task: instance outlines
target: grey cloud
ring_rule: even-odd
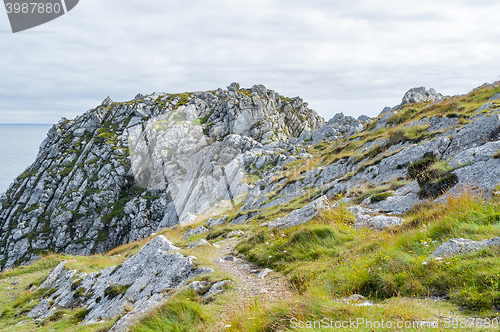
[[[26,122],[27,118],[42,122],[55,122],[62,116],[73,117],[98,104],[108,95],[115,100],[130,100],[139,92],[178,92],[226,87],[231,81],[239,81],[243,87],[261,83],[287,96],[301,96],[324,117],[328,118],[337,112],[356,115],[363,113],[374,116],[385,106],[395,106],[410,87],[425,85],[446,94],[464,93],[482,83],[498,79],[500,46],[497,42],[496,15],[500,5],[493,1],[470,2],[460,1],[373,1],[241,1],[217,0],[182,2],[87,0],[59,19],[28,32],[14,35],[6,33],[0,34],[0,122]],[[0,24],[0,31],[10,30],[6,21]],[[55,33],[31,33],[49,31]]]

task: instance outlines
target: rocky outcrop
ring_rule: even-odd
[[[256,164],[260,167],[286,159],[291,153],[280,147],[282,142],[322,126],[324,121],[299,98],[285,98],[261,85],[246,89],[237,88],[238,84],[233,84],[226,90],[218,89],[214,91],[177,94],[155,93],[148,95],[137,95],[135,99],[128,102],[117,103],[108,98],[99,106],[72,120],[64,119],[52,127],[42,144],[35,162],[11,185],[6,194],[0,198],[0,269],[30,262],[40,254],[52,251],[85,255],[108,250],[122,244],[144,238],[161,228],[192,221],[196,215],[217,207],[220,201],[230,201],[249,190],[245,180],[245,167]]]
[[[355,148],[356,155],[334,161],[327,165],[303,170],[297,180],[289,181],[286,177],[286,164],[302,161],[302,165],[312,156],[300,150],[296,155],[287,159],[269,171],[251,188],[242,208],[246,212],[278,206],[284,206],[296,198],[306,195],[311,190],[321,190],[330,200],[341,194],[346,198],[356,195],[359,188],[390,187],[396,182],[408,181],[408,184],[392,192],[384,192],[365,199],[361,204],[363,208],[367,208],[377,213],[354,213],[356,217],[356,227],[366,227],[377,229],[400,225],[403,221],[400,217],[386,215],[403,214],[412,209],[414,205],[429,200],[440,201],[448,196],[440,196],[446,192],[452,195],[468,186],[473,186],[483,192],[490,193],[494,192],[500,182],[500,164],[498,138],[499,126],[498,117],[499,109],[492,106],[486,113],[478,110],[480,117],[471,115],[469,120],[461,124],[456,117],[438,115],[412,122],[403,127],[410,129],[416,127],[428,133],[428,138],[423,137],[415,140],[377,139]],[[449,170],[435,173],[424,181],[409,174],[409,167],[414,164],[418,164],[431,155],[434,163],[440,161]],[[375,130],[386,125],[382,119],[400,115],[399,108],[388,110],[379,120]],[[303,141],[298,138],[289,140],[293,144],[306,145],[313,135],[308,133]],[[343,146],[355,145],[357,138],[342,137]],[[287,216],[276,221],[285,225]],[[290,216],[303,213],[300,209],[291,213]]]
[[[389,227],[396,226],[400,226],[404,220],[398,217],[375,214],[380,211],[369,209],[367,209],[357,206],[347,208],[347,211],[353,214],[355,217],[354,227],[359,228],[367,228],[375,230],[382,230]]]
[[[14,182],[5,196],[0,197],[0,268],[28,263],[44,252],[87,254],[102,252],[128,242],[144,238],[162,228],[189,224],[208,219],[203,226],[197,225],[184,234],[188,249],[203,250],[217,247],[229,239],[250,236],[241,230],[228,231],[220,225],[237,225],[261,220],[277,213],[282,216],[259,226],[281,229],[302,225],[318,217],[322,210],[340,209],[355,228],[368,228],[367,232],[390,230],[404,225],[404,215],[419,204],[444,201],[467,185],[484,193],[498,193],[500,181],[500,111],[497,90],[491,92],[491,98],[475,111],[461,108],[453,112],[446,111],[454,103],[440,102],[442,96],[431,89],[417,88],[408,91],[400,105],[386,109],[376,120],[363,116],[356,119],[339,113],[326,123],[299,98],[286,98],[260,85],[245,90],[235,82],[225,90],[179,94],[138,95],[131,102],[115,103],[109,97],[98,107],[73,120],[64,119],[50,130],[33,165]],[[121,265],[88,274],[68,270],[63,262],[53,270],[40,288],[47,290],[42,300],[26,316],[44,320],[61,308],[81,308],[85,314],[84,323],[92,323],[113,317],[121,317],[111,331],[121,331],[184,287],[190,287],[207,301],[235,285],[230,281],[188,281],[212,270],[194,265],[195,257],[182,255],[165,237],[159,235]],[[457,255],[500,245],[499,237],[482,241],[452,239],[432,252],[432,257]],[[214,244],[202,239],[212,229],[213,238],[222,231]],[[240,261],[231,254],[216,263]],[[265,269],[257,276],[264,279],[271,270]],[[425,105],[407,104],[436,101]]]
[[[431,257],[443,257],[456,255],[461,254],[465,254],[480,250],[484,248],[496,247],[500,246],[500,237],[496,237],[494,238],[488,239],[481,241],[475,241],[467,239],[460,238],[456,239],[452,239],[446,242],[437,248],[431,255]]]
[[[261,226],[272,228],[276,227],[282,229],[296,226],[305,223],[318,215],[321,210],[331,208],[328,199],[324,195],[305,206],[299,209],[295,210],[286,216],[282,218],[278,218],[272,222],[268,223],[261,224]]]
[[[305,195],[324,196],[319,203],[312,203],[264,225],[270,227],[289,227],[306,222],[317,215],[318,209],[328,207],[327,200],[338,197],[353,198],[360,192],[378,188],[378,194],[367,197],[360,206],[378,213],[355,213],[357,226],[381,229],[402,223],[396,215],[405,213],[424,200],[441,200],[471,184],[489,193],[495,191],[500,180],[500,162],[498,158],[500,123],[498,103],[494,98],[474,112],[436,114],[442,96],[432,89],[416,88],[406,92],[401,105],[387,109],[376,120],[361,116],[357,119],[339,113],[326,123],[299,98],[286,98],[260,85],[244,90],[236,83],[223,90],[172,95],[166,94],[139,95],[128,103],[115,103],[108,98],[98,107],[73,120],[64,120],[52,128],[42,145],[35,163],[13,183],[6,196],[0,197],[0,268],[26,263],[49,251],[79,254],[102,252],[128,242],[144,238],[162,228],[193,222],[200,216],[210,217],[204,230],[224,223],[239,224],[255,220],[267,209],[284,207],[296,201],[304,201]],[[424,179],[410,172],[413,165],[419,165],[429,176]],[[421,107],[417,114],[409,103],[432,101],[436,102]],[[242,209],[238,216],[229,218],[229,210],[239,205]],[[441,162],[442,171],[430,171],[430,160],[434,163]],[[432,110],[426,117],[419,114]]]
[[[188,280],[201,274],[210,273],[214,270],[207,268],[196,268],[193,262],[194,256],[186,257],[176,252],[177,248],[163,236],[158,236],[145,245],[137,254],[131,257],[118,266],[105,269],[98,272],[87,274],[76,271],[68,271],[64,266],[66,262],[60,263],[39,288],[48,290],[43,299],[26,317],[44,319],[49,317],[59,308],[76,308],[80,307],[86,310],[84,323],[93,323],[113,317],[122,316],[110,331],[122,331],[149,310],[161,304],[176,290],[185,285]],[[124,315],[126,306],[128,312]]]
[[[455,134],[453,135],[453,139],[450,145],[442,157],[447,159],[465,150],[482,145],[490,141],[494,141],[500,138],[500,114],[494,114],[492,115],[478,120],[468,124]]]
[[[361,116],[358,120],[350,116],[346,116],[342,113],[338,113],[324,125],[317,130],[306,132],[298,137],[294,137],[289,140],[289,143],[293,145],[302,145],[300,144],[313,145],[325,140],[330,141],[335,141],[350,136],[363,130],[365,124],[371,119],[365,116]]]
[[[433,88],[428,89],[428,90],[424,87],[416,87],[418,88],[413,88],[406,92],[404,96],[400,105],[404,105],[412,103],[417,103],[429,101],[434,101],[443,98],[441,94],[436,92]]]
[[[186,240],[193,236],[199,235],[204,233],[208,233],[209,231],[206,227],[202,226],[199,227],[195,229],[189,229],[183,237],[183,240]]]

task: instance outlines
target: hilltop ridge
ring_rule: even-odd
[[[122,244],[147,237],[159,228],[177,224],[180,216],[185,219],[188,212],[199,213],[211,206],[193,206],[201,199],[189,193],[190,188],[183,176],[190,158],[201,150],[212,154],[227,153],[220,156],[224,165],[231,161],[231,156],[256,148],[273,145],[321,126],[324,121],[299,98],[285,98],[259,84],[249,89],[239,89],[238,83],[233,83],[225,90],[176,94],[156,93],[149,95],[138,95],[129,102],[117,103],[108,98],[99,106],[72,120],[63,119],[49,130],[47,138],[42,142],[35,162],[15,180],[1,200],[0,223],[3,232],[0,238],[0,268],[26,263],[46,252],[54,251],[68,253],[88,254],[105,251]],[[211,197],[212,188],[205,187],[205,199],[213,204],[222,197]],[[238,186],[242,173],[235,169],[235,173],[229,175],[239,179],[233,186]],[[149,152],[160,153],[161,165],[155,164],[155,157]],[[169,177],[170,192],[166,192],[165,175]],[[170,174],[161,175],[166,164],[170,169]],[[172,191],[176,191],[177,202],[173,204]],[[215,174],[212,181],[218,181],[221,175]],[[232,188],[237,192],[246,188]]]
[[[443,97],[432,89],[416,88],[407,92],[398,106],[383,111],[375,121],[363,115],[357,119],[339,113],[326,123],[299,98],[285,98],[261,85],[243,90],[234,82],[225,90],[176,94],[137,95],[133,101],[117,103],[108,98],[99,106],[72,120],[64,119],[52,127],[41,146],[36,160],[11,186],[1,200],[0,221],[3,232],[0,241],[0,263],[2,268],[25,263],[51,251],[86,255],[111,249],[119,245],[144,238],[162,228],[192,222],[203,215],[218,215],[214,211],[242,199],[242,212],[236,223],[242,223],[259,214],[259,209],[280,205],[308,193],[312,198],[324,193],[329,199],[344,192],[345,199],[366,186],[384,187],[395,181],[410,181],[406,185],[379,201],[366,196],[362,206],[389,214],[403,213],[425,198],[436,197],[449,188],[466,185],[472,179],[484,190],[493,190],[498,179],[497,162],[492,156],[496,149],[499,123],[495,100],[497,84],[484,87],[470,94],[492,94],[489,100],[475,109],[468,104],[456,110],[454,106],[476,97]],[[426,158],[429,163],[441,160],[449,162],[449,169],[433,173],[430,180],[416,179],[409,168],[410,164]]]
[[[60,326],[61,330],[81,321],[93,332],[103,323],[115,331],[182,324],[191,330],[290,330],[292,318],[337,315],[387,319],[415,317],[422,321],[468,317],[452,306],[494,317],[500,301],[499,265],[500,235],[499,201],[500,191],[500,84],[486,84],[467,94],[449,97],[421,87],[409,90],[397,106],[384,109],[376,119],[362,116],[357,119],[339,113],[326,122],[298,98],[286,98],[260,85],[243,90],[235,82],[225,90],[192,93],[139,95],[128,103],[115,103],[108,97],[102,105],[73,120],[63,120],[50,130],[34,164],[14,182],[6,196],[1,198],[1,264],[0,281],[32,283],[15,292],[23,295],[0,313],[9,327],[19,324]],[[232,297],[232,287],[240,295],[250,280],[252,293],[248,303]],[[288,285],[288,289],[263,297],[271,285]],[[411,298],[412,307],[399,315],[393,306],[404,308]],[[177,310],[190,312],[190,318],[176,314]],[[19,321],[24,315],[34,320]]]

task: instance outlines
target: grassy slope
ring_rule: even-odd
[[[375,320],[431,320],[441,317],[460,318],[469,317],[496,318],[500,307],[500,251],[492,249],[438,261],[426,258],[432,251],[450,238],[462,237],[477,240],[500,236],[500,206],[499,200],[474,198],[466,193],[444,204],[429,204],[416,207],[405,216],[406,222],[403,227],[376,232],[351,228],[352,217],[342,208],[325,213],[307,224],[283,231],[268,231],[257,226],[262,222],[272,220],[306,204],[318,193],[312,192],[285,205],[271,208],[260,214],[253,223],[241,226],[217,226],[207,235],[209,240],[235,229],[244,229],[250,236],[242,241],[238,249],[260,265],[272,268],[286,275],[296,293],[296,297],[271,306],[262,299],[243,300],[232,298],[230,293],[224,294],[211,303],[205,303],[195,294],[184,291],[138,324],[133,331],[212,331],[214,323],[220,320],[228,323],[227,331],[258,331],[291,330],[290,319],[317,320],[326,317],[338,320],[360,317]],[[30,266],[18,268],[0,275],[0,331],[48,331],[91,331],[106,330],[113,322],[87,326],[76,325],[80,319],[78,310],[61,311],[54,320],[13,326],[24,319],[20,313],[25,313],[37,304],[43,294],[28,291],[31,284],[39,285],[54,266],[63,260],[70,260],[68,268],[89,272],[118,264],[138,251],[149,239],[119,247],[102,256],[79,257],[75,256],[49,255]],[[396,127],[362,132],[356,136],[357,140],[321,143],[308,150],[316,156],[311,160],[294,162],[273,180],[277,182],[286,177],[288,182],[301,180],[301,174],[305,171],[330,164],[342,158],[354,156],[366,166],[378,163],[377,155],[388,148],[377,147],[360,155],[356,153],[363,144],[381,138],[388,138],[392,144],[407,140],[418,142],[425,138],[431,138],[435,133],[425,133],[422,127],[404,128],[404,124],[437,114],[460,118],[460,125],[468,123],[473,110],[480,106],[492,95],[500,91],[500,87],[478,89],[467,95],[454,97],[437,104],[407,105],[390,120]],[[371,307],[358,307],[335,300],[355,293],[362,294],[377,304]],[[351,194],[358,195],[360,200],[373,194],[394,189],[405,183],[395,183],[382,188],[364,188]],[[175,229],[162,232],[177,245],[186,245],[181,238],[186,229]],[[213,252],[197,250],[194,254],[199,257],[199,264],[212,266]],[[229,212],[229,219],[234,219],[240,214],[237,208]],[[433,301],[428,296],[446,296],[447,300]],[[231,277],[215,273],[211,280]],[[279,195],[278,191],[269,194],[269,201]],[[21,280],[21,285],[11,285],[13,280]]]

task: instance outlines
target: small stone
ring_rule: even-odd
[[[355,306],[361,307],[368,306],[372,306],[375,304],[371,301],[366,301],[364,302],[359,304],[355,304]]]
[[[257,277],[261,279],[263,279],[271,272],[273,272],[271,271],[273,270],[266,268],[260,272]]]
[[[218,263],[222,263],[225,261],[221,258],[218,258],[213,262]]]
[[[17,280],[14,281],[10,284],[13,285],[17,285],[21,283],[21,281]]]
[[[201,294],[209,285],[210,287],[210,283],[206,281],[195,281],[188,285],[188,287],[192,288],[197,294]]]
[[[235,287],[235,285],[232,281],[228,280],[224,280],[216,283],[212,286],[208,292],[203,296],[205,299],[209,299],[224,292],[226,289]]]
[[[488,239],[481,241],[475,241],[468,239],[458,238],[451,239],[440,246],[429,256],[433,257],[437,257],[452,256],[460,254],[464,254],[472,252],[477,251],[483,248],[494,247],[500,247],[500,237],[493,237],[495,238]]]
[[[206,246],[211,246],[211,244],[207,241],[204,239],[200,239],[200,240],[194,243],[190,244],[188,244],[187,248],[194,248],[199,246],[208,245]]]
[[[224,258],[226,261],[235,261],[236,259],[236,258],[232,256],[228,256]]]
[[[363,296],[359,294],[354,294],[350,296],[346,299],[350,300],[355,301],[365,300],[366,298]]]
[[[183,238],[183,240],[186,240],[193,236],[198,235],[205,233],[208,233],[209,231],[206,227],[202,226],[199,227],[195,229],[191,229],[187,231]]]
[[[233,82],[227,87],[228,91],[230,91],[235,92],[239,90],[240,88],[240,84],[235,82]]]
[[[228,233],[227,232],[226,238],[228,238],[236,236],[244,235],[244,232],[242,231],[232,231]]]

